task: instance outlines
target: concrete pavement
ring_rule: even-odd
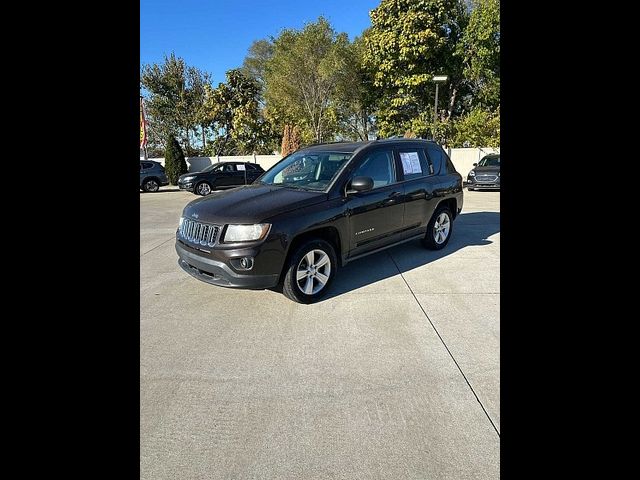
[[[448,479],[497,479],[499,475],[499,271],[500,206],[498,192],[465,192],[465,209],[455,223],[450,244],[441,252],[426,251],[415,241],[355,262],[341,270],[327,299],[315,305],[297,305],[275,291],[248,291],[218,288],[192,279],[177,266],[173,235],[183,206],[196,196],[180,191],[141,195],[140,249],[141,301],[140,351],[141,359],[141,479],[353,479],[357,478]]]

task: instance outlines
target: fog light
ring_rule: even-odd
[[[252,268],[253,266],[253,259],[250,257],[244,257],[240,259],[240,264],[242,268],[248,270]]]

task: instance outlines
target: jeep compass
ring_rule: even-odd
[[[302,303],[313,303],[326,294],[340,267],[365,256],[404,242],[421,239],[428,249],[443,249],[452,235],[454,221],[463,208],[462,178],[442,148],[434,142],[416,139],[390,139],[368,142],[320,144],[301,149],[284,158],[251,184],[192,201],[184,207],[176,234],[176,247],[179,265],[196,279],[218,286],[260,289],[270,288],[282,283],[282,291],[291,300]]]

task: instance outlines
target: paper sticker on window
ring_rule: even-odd
[[[237,170],[240,171],[244,171],[245,169],[245,165],[241,164],[237,164],[236,167]]]
[[[422,170],[419,157],[417,152],[400,152],[401,161],[403,166],[403,170],[405,175],[412,174],[421,174]]]

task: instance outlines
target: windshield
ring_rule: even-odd
[[[303,152],[295,152],[275,166],[260,179],[260,183],[271,185],[278,185],[312,190],[323,191],[329,186],[340,169],[351,157],[353,153],[333,152]]]
[[[500,165],[500,157],[498,156],[490,156],[492,157],[486,156],[488,157],[484,157],[479,163],[478,166],[483,166],[481,167],[490,166],[495,166],[499,167]]]
[[[209,172],[215,170],[217,171],[222,165],[222,163],[216,163],[209,166],[202,170],[202,172]]]

